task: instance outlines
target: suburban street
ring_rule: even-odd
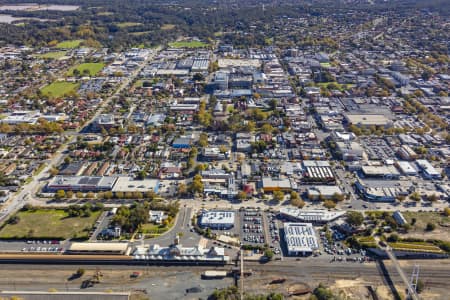
[[[52,167],[58,165],[64,157],[64,154],[67,150],[69,145],[76,136],[80,135],[83,128],[80,128],[75,134],[71,135],[69,139],[61,146],[59,150],[55,153],[50,161],[39,174],[33,176],[32,181],[22,187],[22,189],[9,199],[7,203],[5,203],[1,212],[0,213],[0,224],[4,221],[27,203],[32,201],[37,202],[33,198],[34,195],[38,190],[42,181],[49,177],[49,172]],[[93,121],[102,113],[103,109],[109,105],[114,98],[118,95],[129,85],[145,66],[148,62],[152,60],[161,48],[159,47],[151,52],[145,61],[143,61],[135,71],[128,77],[126,77],[118,87],[115,92],[103,101],[97,109],[93,116],[86,122],[86,126]]]

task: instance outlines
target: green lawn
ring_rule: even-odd
[[[327,82],[323,83],[316,83],[315,85],[318,87],[324,87],[328,88],[329,83],[330,84],[334,84],[340,91],[343,91],[352,87],[354,85],[348,84],[340,84],[336,82]]]
[[[58,59],[66,55],[67,53],[67,51],[57,51],[53,52],[50,52],[42,54],[37,54],[36,57],[46,59]]]
[[[147,223],[142,225],[141,228],[140,233],[147,234],[151,236],[157,236],[163,234],[173,227],[174,223],[174,219],[171,219],[169,224],[166,226],[162,224],[157,225],[159,224]]]
[[[70,40],[66,41],[63,41],[59,43],[55,46],[55,48],[64,49],[71,49],[78,48],[80,45],[84,40]]]
[[[49,97],[61,97],[72,92],[76,92],[80,84],[62,81],[57,81],[59,82],[54,82],[49,85],[46,86],[41,89],[42,94]]]
[[[208,46],[208,44],[198,41],[181,41],[179,42],[175,42],[169,43],[169,46],[173,48],[200,48]]]
[[[68,217],[68,215],[63,209],[40,209],[35,211],[21,211],[16,214],[20,219],[16,225],[8,224],[0,230],[0,238],[7,239],[27,239],[31,238],[44,239],[56,239],[79,238],[87,238],[91,227],[92,227],[102,211],[92,212],[91,217]]]
[[[134,27],[137,26],[142,25],[142,23],[134,22],[123,22],[121,23],[116,23],[116,25],[120,28]]]
[[[103,63],[84,63],[77,66],[71,68],[67,73],[68,76],[74,76],[74,70],[78,70],[80,75],[84,75],[83,71],[87,70],[89,71],[89,75],[91,76],[95,76],[97,74],[104,68],[105,64]]]

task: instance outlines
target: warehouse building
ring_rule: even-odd
[[[229,229],[233,227],[235,222],[235,211],[206,211],[202,213],[200,219],[200,223],[199,221],[200,226],[209,228],[213,229],[222,230]]]
[[[380,166],[362,166],[361,171],[365,178],[366,177],[376,178],[391,179],[395,179],[399,178],[400,174],[399,173],[395,167],[391,165],[382,165]]]
[[[393,217],[397,223],[398,225],[402,226],[408,223],[407,222],[406,220],[400,211],[399,212],[398,210],[393,213]]]
[[[325,198],[326,199],[332,199],[336,194],[338,195],[342,195],[343,193],[341,189],[337,186],[335,185],[316,185],[309,187],[307,190],[308,199],[317,199],[321,196]]]
[[[401,182],[385,182],[387,181],[380,182],[374,181],[372,182],[368,181],[364,182],[361,180],[357,180],[355,184],[356,191],[365,199],[369,201],[378,202],[394,202],[398,196],[405,196],[409,195],[412,191],[410,185],[406,184],[401,184]]]
[[[418,174],[417,170],[414,168],[412,164],[407,161],[397,161],[396,164],[397,167],[403,175],[412,176],[414,176]]]
[[[117,177],[103,176],[55,176],[48,184],[45,191],[51,192],[55,192],[59,190],[70,191],[93,192],[107,191],[111,191],[115,183],[116,183]]]
[[[391,124],[391,122],[387,117],[383,115],[371,114],[345,114],[345,118],[348,124],[352,124],[358,126],[386,126],[390,124]]]
[[[319,248],[318,241],[313,227],[311,223],[284,223],[284,235],[289,257],[290,256],[305,256],[310,255]]]
[[[303,164],[303,177],[304,181],[311,182],[331,182],[335,181],[335,178],[328,161],[322,161],[304,160],[302,164]]]
[[[433,167],[429,161],[422,159],[416,161],[417,166],[421,169],[424,178],[429,179],[441,179],[442,176],[440,172],[439,172]]]
[[[264,177],[262,180],[262,187],[264,191],[265,192],[284,191],[288,191],[292,189],[292,185],[290,180],[287,178],[273,179],[269,177]]]

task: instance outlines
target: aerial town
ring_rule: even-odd
[[[270,32],[259,46],[245,44],[269,28],[257,20],[239,29],[227,28],[208,39],[195,34],[180,36],[163,43],[131,45],[119,49],[103,46],[90,38],[55,40],[42,45],[0,43],[0,249],[0,299],[68,299],[75,294],[94,299],[448,299],[450,239],[450,96],[449,48],[450,16],[426,10],[403,17],[381,10],[370,15],[351,15],[355,23],[341,21],[340,12],[327,19],[320,16],[271,17]],[[0,5],[0,11],[14,14],[0,21],[26,27],[27,18],[16,16],[15,11],[40,9],[31,6]],[[58,5],[46,9],[65,13],[82,9],[78,6]],[[119,29],[138,27],[138,23],[124,22],[117,25]],[[166,24],[165,31],[175,30],[173,24]]]

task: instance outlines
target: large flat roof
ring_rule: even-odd
[[[128,247],[128,243],[123,243],[117,242],[117,243],[89,242],[84,243],[78,242],[71,244],[68,250],[74,252],[82,251],[84,252],[88,251],[97,252],[105,251],[112,252],[121,252],[125,253]]]
[[[218,62],[219,68],[233,67],[237,67],[248,66],[257,68],[261,66],[261,61],[258,59],[219,59]]]
[[[233,224],[234,226],[235,218],[235,212],[233,211],[207,211],[202,214],[201,219],[201,224],[205,226],[209,225],[220,224]]]
[[[311,223],[284,223],[284,229],[285,239],[287,246],[289,252],[311,252],[319,248],[317,238],[313,227]]]
[[[55,176],[48,185],[49,187],[58,186],[75,186],[96,187],[106,187],[111,188],[114,184],[116,177],[108,176]]]
[[[273,179],[269,177],[265,177],[262,179],[263,187],[264,188],[284,188],[289,189],[292,187],[290,182],[288,178],[280,179]]]
[[[280,213],[285,215],[289,217],[292,217],[300,221],[319,222],[329,222],[334,220],[344,215],[346,211],[329,211],[324,209],[322,210],[307,210],[289,207],[283,207],[280,209]]]
[[[364,125],[383,125],[381,126],[387,125],[390,121],[387,117],[383,115],[371,114],[346,114],[346,119],[347,117],[348,122],[357,125],[357,124]]]
[[[158,191],[159,180],[155,179],[136,180],[130,177],[118,177],[117,180],[112,189],[113,192],[147,192],[151,191],[156,192]]]

